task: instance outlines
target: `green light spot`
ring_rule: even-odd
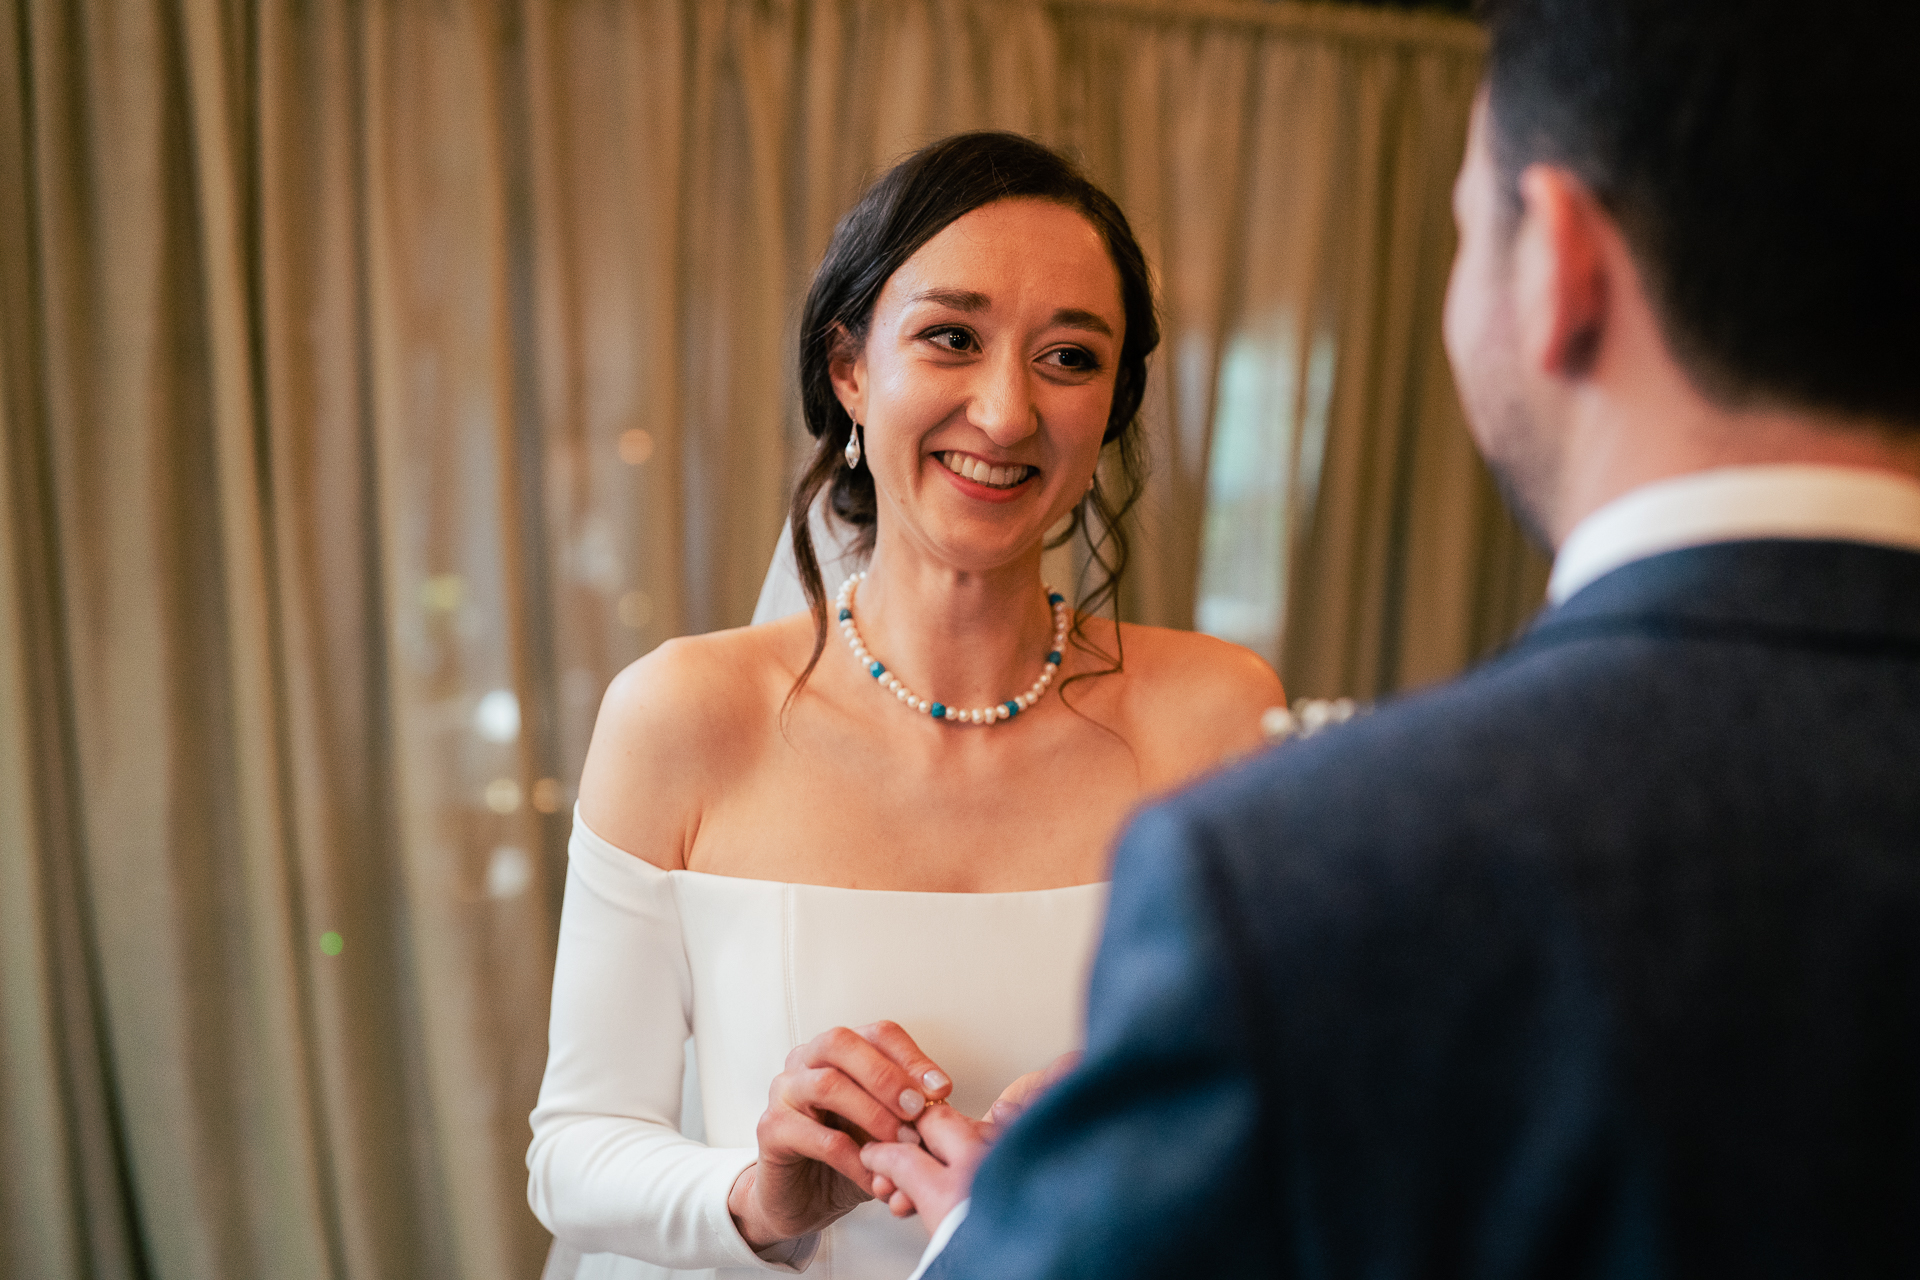
[[[337,932],[329,931],[322,934],[320,940],[320,949],[326,956],[337,956],[341,954],[344,948],[344,938]]]

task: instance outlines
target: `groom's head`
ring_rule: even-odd
[[[1643,302],[1650,337],[1688,392],[1723,410],[1804,409],[1829,418],[1920,430],[1920,73],[1913,65],[1920,5],[1845,0],[1489,0],[1481,7],[1490,35],[1485,87],[1455,201],[1463,235],[1448,304],[1447,340],[1475,434],[1525,519],[1551,533],[1550,502],[1583,382],[1620,339],[1621,304]]]

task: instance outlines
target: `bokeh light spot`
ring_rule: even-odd
[[[422,583],[420,594],[421,606],[429,612],[440,613],[453,613],[464,601],[466,586],[463,576],[449,573],[431,576]]]
[[[494,743],[510,743],[518,737],[521,727],[521,712],[516,696],[511,690],[497,689],[486,693],[479,701],[474,712],[474,727],[481,737]]]
[[[640,466],[647,462],[654,452],[654,442],[649,432],[638,428],[634,428],[621,432],[618,443],[618,450],[621,460],[631,466]]]
[[[521,790],[512,778],[497,778],[487,785],[485,796],[487,806],[495,812],[502,815],[510,814],[516,811],[521,803]]]
[[[518,896],[532,880],[532,867],[529,859],[522,849],[511,846],[500,846],[494,850],[489,862],[486,879],[486,892],[492,899],[503,900]]]
[[[327,931],[322,934],[319,941],[320,950],[326,955],[331,957],[340,955],[344,949],[344,939],[340,933],[332,931]]]
[[[643,628],[650,622],[653,616],[653,602],[645,592],[634,590],[627,592],[620,597],[617,606],[618,616],[623,625],[636,630]]]
[[[541,778],[534,783],[531,792],[531,803],[534,809],[543,814],[551,814],[559,811],[564,799],[561,787],[558,781],[552,778]]]

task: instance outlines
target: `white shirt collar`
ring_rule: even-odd
[[[1788,464],[1718,468],[1658,481],[1635,489],[1595,511],[1575,527],[1558,550],[1548,588],[1548,600],[1556,606],[1599,577],[1631,562],[1666,551],[1719,542],[1756,539],[1840,540],[1920,550],[1920,482],[1888,472],[1846,467]]]

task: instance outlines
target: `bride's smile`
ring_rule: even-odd
[[[1039,466],[1028,466],[1023,462],[990,462],[971,453],[960,453],[957,448],[933,454],[933,461],[940,463],[960,491],[987,503],[1008,503],[1018,496],[1018,489],[1041,473]]]
[[[948,450],[933,455],[940,464],[958,479],[968,482],[961,490],[970,493],[978,488],[997,492],[974,495],[1000,501],[1013,490],[1038,474],[1038,468],[1020,463],[996,464],[974,455],[955,450]]]

